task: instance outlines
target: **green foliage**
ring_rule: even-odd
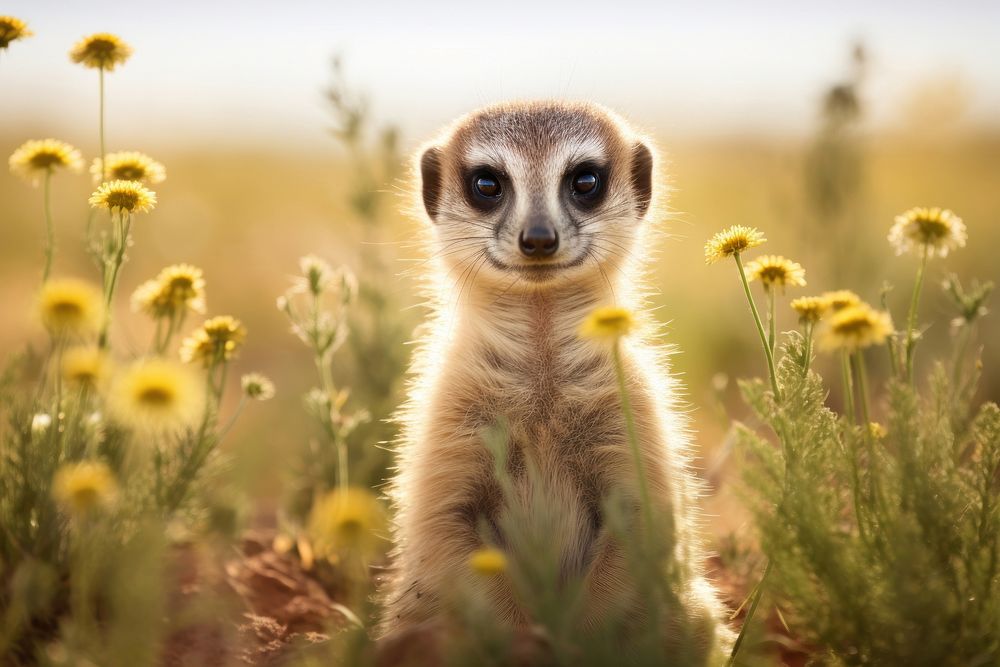
[[[826,391],[819,376],[811,371],[804,375],[803,340],[792,333],[777,371],[785,402],[777,405],[759,380],[743,384],[743,394],[759,420],[770,428],[771,438],[741,427],[739,438],[751,456],[747,480],[764,551],[771,560],[774,573],[767,583],[793,634],[815,649],[818,660],[832,664],[989,665],[1000,661],[1000,511],[998,505],[1000,458],[1000,411],[994,403],[981,404],[970,421],[955,417],[968,411],[968,396],[958,398],[943,367],[939,365],[930,379],[927,395],[922,397],[907,383],[892,379],[887,390],[885,428],[854,425],[825,407]]]
[[[505,574],[520,605],[530,621],[527,629],[516,630],[497,624],[494,613],[480,591],[462,590],[451,608],[465,640],[451,648],[451,665],[477,664],[487,655],[495,665],[516,664],[530,656],[529,665],[580,665],[689,666],[715,664],[710,640],[715,622],[699,609],[692,609],[684,603],[692,580],[675,546],[671,514],[663,508],[652,508],[653,530],[642,529],[642,511],[635,498],[626,498],[621,489],[604,499],[602,510],[606,522],[595,538],[595,544],[622,550],[628,573],[625,585],[634,587],[634,598],[597,619],[587,617],[588,592],[586,571],[568,569],[566,557],[573,552],[565,516],[553,510],[558,506],[529,451],[525,451],[523,475],[511,475],[506,430],[496,426],[483,435],[494,462],[494,473],[504,503],[496,527],[504,537],[503,551],[509,559]],[[484,524],[480,532],[484,543],[490,544],[497,534]]]

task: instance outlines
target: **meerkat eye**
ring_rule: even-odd
[[[481,197],[492,200],[497,199],[501,195],[502,189],[499,178],[495,175],[489,172],[480,172],[473,177],[473,188],[476,194]]]
[[[595,195],[598,191],[600,187],[600,179],[597,173],[591,170],[583,170],[574,175],[571,182],[572,190],[574,194],[587,197]]]

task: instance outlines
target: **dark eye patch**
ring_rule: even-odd
[[[463,180],[465,185],[463,189],[467,200],[473,207],[483,211],[489,211],[499,206],[506,197],[510,188],[510,182],[502,172],[491,167],[481,166],[465,170]]]
[[[591,208],[599,203],[605,197],[609,183],[609,171],[606,166],[589,162],[584,162],[569,169],[565,178],[570,200],[582,208]]]

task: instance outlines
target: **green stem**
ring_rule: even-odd
[[[627,438],[634,459],[640,496],[640,500],[643,510],[643,519],[646,525],[646,537],[652,536],[654,525],[652,510],[645,471],[629,395],[620,350],[620,340],[615,340],[612,350],[613,358],[619,389],[621,403],[626,425]]]
[[[750,308],[757,328],[761,343],[764,348],[768,366],[770,383],[776,400],[780,402],[781,398],[776,378],[776,374],[772,351],[768,343],[767,339],[761,319],[753,298],[742,261],[739,252],[733,254]]]
[[[105,96],[104,73],[104,68],[100,66],[99,71],[99,132],[100,154],[100,180],[102,184],[106,180],[105,161],[106,152],[105,143]]]
[[[811,361],[813,330],[814,327],[812,323],[806,322],[803,327],[804,349],[802,375],[807,376]]]
[[[731,652],[730,656],[725,667],[732,667],[735,663],[737,657],[744,641],[745,637],[758,608],[765,584],[772,570],[772,561],[768,560],[764,572],[751,593],[749,608]]]
[[[960,390],[964,360],[971,334],[970,330],[972,325],[968,322],[964,322],[958,336],[958,341],[956,346],[952,372],[952,390],[955,394]]]
[[[765,286],[765,290],[768,302],[768,346],[771,352],[772,360],[774,356],[776,335],[776,322],[775,297],[774,290]]]
[[[338,488],[343,491],[347,489],[349,482],[348,452],[346,439],[339,435],[336,439],[336,443],[338,462]]]
[[[922,247],[921,260],[917,272],[908,315],[905,351],[905,367],[908,381],[912,384],[913,380],[913,367],[914,351],[916,340],[915,333],[917,314],[924,275],[928,259],[928,248],[926,244]]]
[[[245,394],[241,396],[241,397],[236,409],[233,414],[222,429],[219,432],[217,436],[217,442],[220,442],[233,427],[242,413],[248,400]]]
[[[869,407],[869,400],[866,369],[862,350],[857,350],[853,355],[855,370],[858,380],[859,397],[863,421],[863,425],[867,432],[868,426],[871,422]]]
[[[845,350],[842,354],[842,363],[843,399],[845,412],[851,425],[856,423],[854,394],[852,374],[850,364],[849,353]]]
[[[113,222],[115,229],[115,247],[112,254],[105,259],[105,278],[104,283],[105,308],[104,319],[98,342],[99,348],[104,349],[108,344],[108,334],[111,321],[111,311],[113,299],[119,276],[120,269],[123,264],[130,234],[131,220],[129,213],[121,211]]]
[[[52,169],[48,168],[45,173],[43,191],[45,223],[46,227],[45,258],[43,273],[43,283],[47,281],[51,274],[51,270],[55,248],[55,240],[53,222],[52,218],[50,197]]]

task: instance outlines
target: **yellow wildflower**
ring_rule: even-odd
[[[789,286],[806,286],[805,271],[801,265],[782,256],[766,255],[755,259],[747,264],[746,270],[750,281],[759,280],[767,290],[774,286],[784,287]]]
[[[0,49],[6,49],[11,42],[32,36],[33,34],[27,27],[25,22],[15,17],[6,15],[0,16]]]
[[[499,549],[492,547],[483,547],[474,551],[470,556],[468,562],[470,568],[476,573],[485,577],[491,577],[501,574],[506,571],[508,562],[506,556]]]
[[[99,290],[89,283],[78,279],[67,278],[49,280],[42,287],[38,298],[37,307],[41,322],[52,335],[65,336],[84,336],[98,331],[102,323],[104,310],[102,296]]]
[[[205,283],[202,270],[194,266],[186,264],[179,264],[166,267],[154,279],[146,281],[137,288],[131,298],[133,310],[145,312],[155,319],[163,317],[180,315],[187,308],[199,313],[205,312]]]
[[[40,176],[46,172],[50,173],[59,168],[65,168],[75,172],[82,168],[82,159],[78,150],[66,143],[55,139],[48,138],[41,140],[30,140],[21,145],[9,158],[9,166],[12,172],[31,182],[37,182]]]
[[[635,328],[635,321],[630,311],[624,308],[615,306],[603,306],[595,309],[582,323],[579,330],[579,335],[584,338],[614,340],[629,334]]]
[[[265,376],[259,373],[250,373],[242,376],[241,381],[241,387],[245,396],[250,399],[262,401],[270,400],[275,395],[275,388],[273,382]]]
[[[116,380],[109,394],[109,410],[118,421],[140,431],[161,431],[182,429],[193,425],[201,415],[204,399],[203,383],[198,380],[190,370],[179,364],[158,358],[135,361]]]
[[[64,379],[70,384],[80,387],[93,389],[102,385],[108,376],[110,368],[109,361],[106,354],[97,347],[87,346],[78,346],[66,350],[63,354],[61,371]]]
[[[108,33],[97,33],[84,38],[75,44],[70,53],[70,59],[74,62],[90,68],[112,71],[117,66],[126,62],[132,53],[132,48],[115,35]]]
[[[88,200],[92,208],[107,208],[113,213],[126,213],[146,212],[154,208],[157,202],[155,193],[151,191],[136,181],[117,180],[101,184]]]
[[[67,509],[77,514],[84,515],[99,507],[107,506],[116,498],[118,486],[113,474],[105,463],[94,461],[86,461],[72,464],[65,464],[58,469],[53,479],[52,492],[55,499]]]
[[[333,490],[318,500],[312,510],[308,523],[308,533],[316,554],[321,557],[330,558],[345,552],[351,552],[369,560],[381,554],[386,546],[385,535],[387,521],[383,508],[374,495],[368,489],[357,487]]]
[[[706,243],[704,248],[706,264],[711,264],[749,249],[760,245],[766,241],[762,233],[755,228],[737,225],[716,234]]]
[[[202,326],[183,341],[180,354],[183,361],[188,363],[199,361],[207,367],[218,361],[231,359],[236,353],[246,337],[246,331],[241,322],[231,316],[219,316],[207,320]]]
[[[811,296],[798,298],[791,301],[791,306],[799,316],[799,322],[802,324],[814,324],[820,320],[830,307],[830,303],[827,298]]]
[[[950,210],[938,208],[915,207],[897,216],[888,236],[888,240],[893,246],[897,255],[925,248],[929,257],[939,256],[946,257],[949,251],[965,246],[967,238],[966,228],[962,220]]]
[[[836,312],[848,307],[862,304],[861,298],[855,293],[849,290],[838,290],[823,293],[820,298],[825,299],[827,302],[830,310]]]
[[[889,313],[875,310],[866,304],[845,307],[831,315],[820,339],[820,345],[826,350],[844,349],[852,352],[872,345],[883,344],[888,336],[894,331]]]
[[[165,167],[145,154],[133,151],[125,151],[106,154],[104,161],[105,175],[101,175],[101,158],[95,158],[90,169],[95,182],[99,183],[108,180],[136,181],[154,184],[161,182],[166,178]]]

